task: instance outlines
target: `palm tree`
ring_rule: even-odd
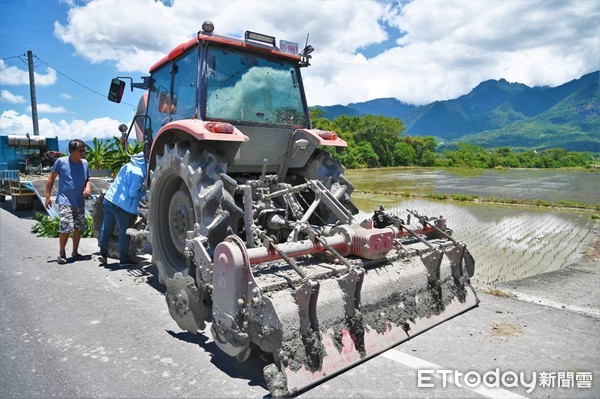
[[[141,143],[137,142],[133,145],[129,142],[127,142],[127,153],[123,148],[118,137],[113,137],[112,141],[109,146],[110,150],[107,152],[106,163],[107,167],[110,168],[112,173],[114,174],[118,173],[119,169],[130,160],[130,156],[127,154],[135,154],[142,151],[143,147]]]
[[[86,145],[86,154],[85,159],[88,161],[90,169],[102,169],[107,168],[107,156],[109,149],[109,147],[107,143],[98,139],[99,138],[93,138],[92,146]]]

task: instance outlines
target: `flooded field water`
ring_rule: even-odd
[[[552,170],[518,170],[514,169],[504,170],[483,170],[479,169],[457,170],[448,170],[429,168],[384,168],[382,169],[356,170],[348,170],[345,174],[354,185],[361,190],[376,191],[414,192],[424,194],[434,193],[476,195],[483,198],[499,198],[540,199],[552,202],[566,201],[590,204],[600,204],[600,172]]]
[[[378,194],[356,192],[353,196],[355,203],[361,211],[359,219],[371,217],[373,210],[382,205],[390,212],[404,218],[407,214],[406,209],[416,210],[428,216],[444,216],[456,239],[465,243],[477,261],[476,274],[472,281],[477,285],[489,284],[517,279],[563,268],[579,260],[592,241],[598,238],[600,221],[591,217],[594,212],[529,207],[412,199]],[[490,185],[486,183],[486,173],[474,176],[459,176],[442,171],[405,169],[398,173],[396,169],[376,169],[367,171],[349,171],[345,174],[355,185],[357,190],[460,194],[477,195],[490,198],[511,198],[542,199],[555,202],[564,201],[600,204],[600,174],[588,172],[565,172],[551,173],[544,171],[514,171],[497,176],[493,174],[487,175]]]

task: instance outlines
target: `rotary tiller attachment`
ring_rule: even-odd
[[[474,262],[465,245],[457,242],[445,233],[443,219],[430,219],[419,229],[411,229],[400,219],[392,218],[385,227],[375,228],[372,223],[342,225],[332,229],[327,236],[314,233],[303,240],[278,244],[266,240],[265,247],[247,248],[241,239],[232,235],[217,246],[214,256],[213,276],[212,333],[218,346],[227,353],[242,360],[248,357],[251,342],[274,355],[274,363],[264,369],[266,383],[274,397],[292,394],[378,354],[440,323],[477,306],[479,301],[469,282],[474,270]]]

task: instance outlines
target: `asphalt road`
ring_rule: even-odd
[[[254,356],[244,363],[240,363],[221,352],[212,341],[210,333],[194,335],[181,331],[170,317],[165,303],[163,289],[157,282],[156,271],[146,255],[135,268],[120,268],[116,262],[103,267],[98,264],[96,239],[82,239],[80,250],[87,260],[65,265],[57,265],[58,240],[34,236],[29,230],[34,221],[31,213],[13,214],[9,201],[0,205],[0,390],[3,397],[26,398],[68,397],[77,398],[263,397],[269,394],[263,383],[262,369],[269,359]],[[420,335],[405,343],[298,395],[309,398],[486,397],[573,397],[600,398],[600,319],[597,308],[600,286],[599,261],[588,265],[587,273],[583,276],[594,300],[569,307],[569,290],[578,290],[581,285],[571,279],[558,288],[568,294],[553,300],[549,306],[479,293],[482,302],[479,307]],[[495,371],[501,379],[495,388],[482,383],[467,385],[462,377],[443,386],[443,375],[450,380],[470,370],[473,377]],[[524,383],[510,381],[512,373],[524,372]],[[419,369],[422,382],[434,387],[419,387]],[[527,383],[534,388],[527,392]],[[535,297],[543,296],[543,289]]]

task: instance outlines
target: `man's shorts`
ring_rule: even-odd
[[[86,227],[85,215],[85,211],[84,207],[74,207],[66,205],[59,205],[60,233],[70,233],[74,230],[78,230],[83,231]]]

